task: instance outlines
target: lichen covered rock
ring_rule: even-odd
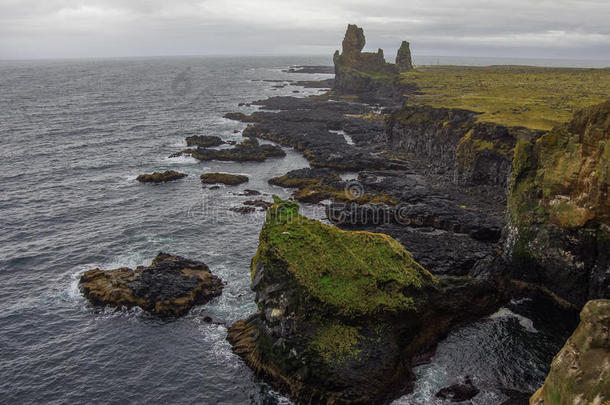
[[[579,306],[589,299],[610,297],[610,278],[607,273],[610,263],[610,198],[608,191],[610,180],[610,102],[577,112],[571,122],[558,126],[534,142],[520,141],[517,145],[514,158],[509,203],[510,222],[507,243],[507,250],[517,276],[526,280],[543,284],[562,297]]]
[[[425,270],[395,239],[383,234],[345,231],[299,215],[297,202],[276,200],[269,209],[266,222],[261,232],[259,248],[251,263],[252,285],[260,312],[245,320],[236,322],[229,331],[228,338],[234,349],[257,374],[301,403],[340,404],[371,404],[384,403],[412,387],[411,357],[432,348],[440,337],[458,320],[466,320],[475,313],[490,311],[498,302],[497,290],[489,283],[462,278],[438,279]]]
[[[581,322],[576,330],[553,360],[549,374],[544,384],[530,399],[530,405],[574,405],[605,404],[610,402],[610,300],[595,300],[587,303],[580,314]]]
[[[219,278],[212,274],[206,264],[174,255],[159,253],[153,260],[150,266],[140,266],[134,269],[124,267],[112,270],[102,270],[98,268],[86,271],[81,277],[79,286],[85,297],[95,305],[131,308],[137,306],[151,313],[161,316],[180,316],[186,314],[192,306],[206,303],[211,299],[221,294],[223,286],[222,282]]]

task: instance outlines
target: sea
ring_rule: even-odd
[[[289,190],[269,185],[266,180],[309,165],[299,152],[285,147],[286,156],[261,162],[201,162],[189,157],[168,157],[186,147],[185,136],[212,135],[239,142],[245,125],[222,117],[233,110],[251,114],[258,107],[238,104],[280,95],[304,97],[321,91],[268,80],[314,80],[332,77],[328,75],[287,73],[282,70],[295,65],[331,64],[327,57],[208,57],[166,57],[66,60],[0,61],[0,404],[292,404],[290,400],[265,384],[235,355],[225,339],[228,325],[257,311],[250,285],[250,261],[257,248],[264,212],[242,215],[228,209],[254,197],[241,195],[245,189],[259,190],[267,201],[274,194],[287,199]],[[502,404],[508,389],[531,393],[542,384],[551,360],[570,332],[562,323],[562,314],[530,300],[513,301],[491,316],[453,330],[441,344],[430,363],[416,368],[416,391],[396,400],[395,404],[441,404],[435,392],[470,375],[481,392],[470,403],[485,405]],[[227,283],[222,295],[177,320],[160,320],[136,308],[129,310],[99,309],[89,304],[78,290],[79,277],[86,269],[146,266],[159,251],[203,261]],[[214,171],[249,175],[249,183],[234,187],[202,188],[198,175]],[[187,178],[164,185],[141,184],[135,180],[138,174],[172,169],[189,174]],[[305,215],[324,219],[319,206],[302,206]],[[452,59],[420,58],[419,63],[451,63]],[[461,59],[461,64],[490,64],[486,61]]]

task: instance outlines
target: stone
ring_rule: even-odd
[[[176,180],[183,178],[187,176],[187,174],[181,173],[173,170],[169,170],[164,172],[155,172],[151,174],[142,174],[137,177],[136,180],[143,183],[163,183]]]
[[[249,180],[248,176],[242,175],[237,175],[225,173],[208,173],[200,175],[201,182],[205,184],[223,184],[232,186],[237,185],[248,182]]]
[[[184,315],[195,305],[205,304],[213,298],[221,294],[223,287],[222,281],[210,272],[209,268],[205,263],[191,260],[175,255],[160,253],[153,259],[151,266],[140,266],[134,269],[124,267],[112,270],[102,270],[98,268],[86,271],[81,277],[79,287],[86,298],[94,305],[131,308],[137,306],[150,313],[164,317],[176,317]]]

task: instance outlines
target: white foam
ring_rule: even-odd
[[[180,155],[182,156],[168,157],[164,158],[165,161],[169,161],[173,163],[180,164],[191,164],[198,163],[198,160],[189,155]]]
[[[494,314],[490,315],[489,319],[496,319],[507,318],[511,317],[517,319],[519,323],[523,328],[529,332],[534,333],[538,333],[537,329],[535,329],[534,325],[532,320],[524,316],[517,314],[506,308],[501,308]]]

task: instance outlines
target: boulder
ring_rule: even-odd
[[[587,302],[580,315],[581,320],[580,324],[561,350],[553,360],[550,371],[543,386],[530,398],[530,405],[572,405],[607,404],[610,400],[610,300],[601,299]]]
[[[453,384],[440,390],[435,396],[453,402],[461,402],[469,400],[476,396],[479,392],[479,389],[475,387],[470,376],[466,376],[463,383],[459,383]]]
[[[225,142],[219,137],[215,136],[206,136],[196,135],[194,136],[190,136],[185,139],[188,147],[189,146],[209,147],[220,146]]]
[[[137,306],[148,312],[156,315],[177,317],[185,314],[195,305],[205,304],[213,298],[221,294],[223,287],[222,281],[210,272],[209,268],[205,263],[191,260],[175,255],[160,253],[153,260],[151,266],[140,266],[134,269],[124,267],[112,270],[102,270],[98,268],[86,271],[81,277],[79,285],[80,289],[86,298],[94,305],[131,308]]]
[[[143,183],[162,183],[177,180],[183,178],[187,176],[187,174],[181,173],[173,170],[169,170],[164,172],[155,172],[151,174],[142,174],[137,177],[136,180]]]
[[[259,376],[300,403],[333,404],[383,404],[412,388],[414,377],[411,367],[412,358],[431,349],[452,325],[494,310],[500,301],[500,294],[491,282],[458,277],[437,278],[424,269],[397,241],[384,234],[345,231],[299,215],[297,202],[280,200],[275,197],[260,235],[260,243],[251,265],[252,284],[259,311],[247,319],[236,322],[230,329],[227,338],[235,351]]]
[[[238,185],[249,181],[248,176],[242,175],[238,175],[223,173],[208,173],[200,175],[201,182],[205,184],[217,184],[234,185]]]

